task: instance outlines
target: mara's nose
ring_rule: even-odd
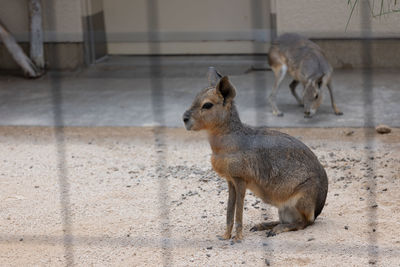
[[[189,121],[190,117],[190,113],[191,112],[187,111],[183,114],[183,120],[185,124]]]
[[[311,118],[311,112],[309,111],[304,111],[304,115],[305,113],[304,117],[307,118]]]

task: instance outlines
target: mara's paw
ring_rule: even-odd
[[[250,229],[251,233],[252,232],[267,230],[271,229],[280,223],[276,221],[272,221],[274,222],[265,222],[257,224]]]
[[[258,225],[253,226],[250,230],[250,232],[253,232],[260,231],[260,228],[259,230]]]
[[[237,234],[235,234],[237,235],[233,237],[233,241],[237,243],[241,243],[241,242],[243,239],[243,234],[241,233]]]
[[[267,237],[271,237],[276,236],[277,233],[272,229],[273,230],[267,231]]]
[[[267,237],[275,236],[276,235],[284,232],[295,231],[302,229],[304,229],[307,225],[304,223],[293,223],[289,224],[279,224],[274,227],[268,232],[267,233]]]
[[[231,238],[231,234],[229,233],[225,233],[222,235],[217,235],[217,238],[220,240],[229,240]]]
[[[281,111],[277,110],[278,111],[273,111],[273,115],[280,117],[281,117],[285,114]]]

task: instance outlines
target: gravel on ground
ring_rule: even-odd
[[[312,149],[326,169],[329,180],[329,190],[326,205],[314,224],[301,231],[284,233],[268,238],[264,232],[249,232],[250,228],[260,221],[277,219],[277,210],[261,201],[248,191],[246,195],[244,217],[244,240],[240,243],[219,240],[216,236],[224,232],[227,195],[227,185],[211,168],[209,147],[205,133],[187,132],[181,128],[101,127],[92,128],[78,127],[54,128],[48,127],[0,127],[0,266],[64,266],[71,263],[80,266],[158,266],[162,265],[181,266],[339,266],[400,266],[400,128],[392,128],[391,133],[380,135],[372,128],[290,128],[278,129],[300,139]]]

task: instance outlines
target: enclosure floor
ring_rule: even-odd
[[[0,266],[64,266],[71,263],[80,266],[225,266],[242,265],[251,266],[307,266],[366,266],[371,263],[380,266],[399,266],[400,258],[400,129],[396,128],[388,135],[379,135],[368,129],[358,128],[286,128],[280,130],[299,138],[313,150],[325,168],[329,179],[329,191],[325,208],[312,226],[300,231],[284,233],[268,238],[265,232],[249,232],[250,228],[257,223],[278,218],[276,209],[261,202],[249,192],[246,196],[244,216],[244,240],[240,243],[218,240],[216,236],[224,232],[227,195],[227,184],[211,170],[209,146],[204,133],[187,132],[181,128],[101,127],[62,128],[39,127],[0,127]]]
[[[283,117],[274,116],[268,98],[275,80],[273,72],[263,69],[256,71],[252,69],[257,65],[266,64],[267,60],[265,56],[222,56],[208,57],[204,56],[192,57],[185,56],[177,57],[114,57],[84,70],[71,73],[67,72],[56,73],[52,72],[38,79],[30,80],[14,76],[0,76],[0,126],[51,126],[55,125],[76,126],[151,126],[183,127],[182,116],[185,110],[189,108],[198,92],[208,86],[206,73],[209,66],[215,66],[223,75],[227,75],[237,89],[235,101],[242,121],[252,125],[267,125],[271,127],[374,127],[379,124],[386,124],[392,127],[400,127],[400,95],[399,91],[400,77],[400,69],[374,69],[370,70],[354,69],[335,70],[333,74],[333,93],[337,106],[345,115],[337,117],[332,110],[330,97],[327,88],[322,88],[322,104],[312,119],[304,118],[304,108],[300,106],[290,92],[289,85],[293,79],[287,75],[280,86],[276,102],[280,110],[284,113]],[[296,92],[301,96],[303,90],[300,84]]]

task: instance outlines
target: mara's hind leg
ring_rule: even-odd
[[[281,222],[277,221],[274,221],[272,222],[266,222],[260,223],[254,226],[250,229],[251,232],[267,230],[269,230],[276,226]]]
[[[285,76],[287,71],[287,67],[285,64],[281,63],[277,63],[277,64],[271,66],[275,76],[275,80],[272,91],[271,92],[268,99],[270,104],[271,105],[273,110],[273,114],[277,116],[283,116],[283,112],[281,112],[278,108],[276,104],[276,97],[279,86]]]
[[[314,222],[314,209],[315,203],[310,198],[302,197],[297,202],[294,206],[285,206],[279,209],[279,215],[280,223],[267,233],[267,236],[273,236],[283,232],[294,231],[303,229]]]
[[[296,88],[299,83],[299,81],[295,80],[293,80],[290,84],[289,86],[292,94],[295,98],[300,106],[304,106],[303,100],[299,97],[296,91]]]
[[[331,82],[330,81],[327,83],[327,87],[329,91],[331,100],[331,104],[335,114],[338,115],[343,115],[343,114],[337,107],[335,103],[334,97],[333,95]]]

